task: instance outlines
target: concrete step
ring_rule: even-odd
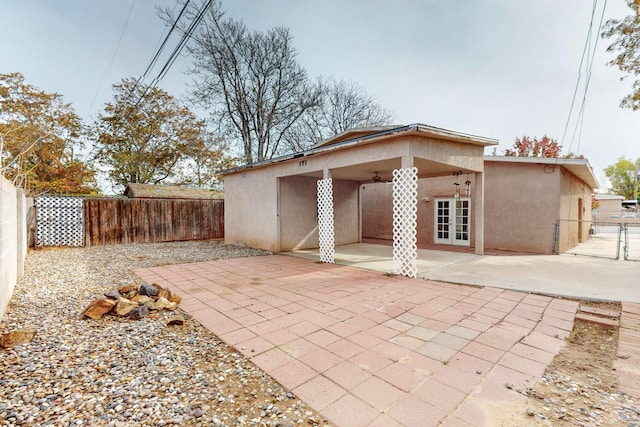
[[[619,321],[616,319],[612,319],[612,318],[589,314],[580,311],[576,314],[575,319],[584,321],[603,325],[608,326],[619,326]]]
[[[620,319],[620,312],[616,310],[612,310],[595,307],[581,305],[579,308],[579,311],[588,314],[607,318],[614,319]]]

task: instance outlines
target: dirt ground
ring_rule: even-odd
[[[615,426],[640,427],[640,406],[638,401],[628,396],[620,390],[618,378],[613,363],[617,359],[618,327],[606,326],[576,319],[573,331],[566,341],[566,345],[548,367],[545,373],[532,390],[528,390],[526,401],[510,407],[499,418],[499,425],[536,426]],[[621,307],[619,303],[583,302],[581,304],[620,312]]]

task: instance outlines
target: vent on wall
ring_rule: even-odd
[[[307,160],[303,160],[299,161],[299,167],[303,167],[307,166]]]

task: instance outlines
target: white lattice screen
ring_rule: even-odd
[[[72,197],[37,197],[35,200],[36,212],[36,246],[84,246],[84,206],[82,198]]]
[[[409,168],[397,169],[393,171],[393,251],[394,273],[410,277],[417,277],[417,240],[416,236],[417,226],[417,167]]]
[[[319,245],[320,247],[320,261],[327,263],[334,263],[334,217],[333,200],[332,179],[322,179],[317,182],[318,200]]]

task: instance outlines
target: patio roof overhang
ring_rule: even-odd
[[[370,182],[376,171],[382,180],[391,180],[392,170],[401,168],[403,157],[412,156],[414,166],[418,167],[419,177],[442,176],[456,171],[469,172],[479,172],[483,170],[483,147],[498,144],[498,140],[448,130],[421,124],[413,124],[406,126],[354,129],[340,134],[305,151],[223,171],[223,176],[260,168],[270,167],[276,164],[291,164],[279,169],[278,176],[286,176],[295,175],[322,178],[324,169],[331,169],[331,176],[336,179],[364,182]],[[304,168],[297,167],[304,160],[317,163]]]

